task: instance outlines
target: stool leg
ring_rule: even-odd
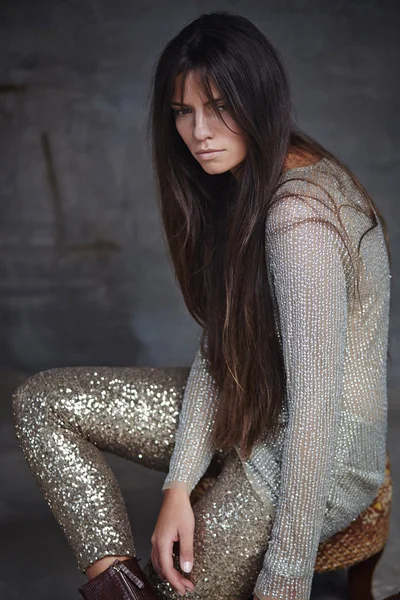
[[[372,583],[374,571],[383,553],[384,549],[383,547],[379,552],[367,559],[350,567],[348,571],[348,600],[374,600],[372,593]]]

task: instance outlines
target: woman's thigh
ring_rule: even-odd
[[[24,429],[32,429],[48,424],[48,429],[68,431],[93,444],[101,450],[110,452],[153,469],[168,471],[169,463],[175,441],[175,436],[186,382],[190,367],[96,367],[74,366],[51,369],[37,373],[26,380],[16,391],[13,398],[14,419],[18,433]]]
[[[193,507],[195,522],[193,549],[194,563],[190,578],[196,587],[196,591],[187,593],[185,597],[195,600],[247,600],[252,594],[268,545],[272,523],[271,509],[262,502],[251,486],[246,476],[236,450],[233,449],[226,455],[222,469],[213,486],[209,488]],[[161,598],[177,600],[180,596],[167,581],[161,581],[149,560],[144,570]],[[182,573],[179,564],[179,543],[177,543],[174,558],[175,567]]]

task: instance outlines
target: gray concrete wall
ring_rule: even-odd
[[[11,0],[0,4],[0,245],[0,365],[30,371],[71,364],[107,364],[190,365],[199,329],[187,312],[172,273],[163,242],[144,127],[150,71],[163,47],[185,24],[203,12],[224,8],[242,14],[258,25],[284,55],[290,71],[300,125],[345,161],[368,188],[388,223],[393,255],[393,271],[388,379],[391,389],[400,386],[399,234],[400,114],[398,65],[400,61],[400,3],[382,0],[284,0],[219,2],[104,0],[71,1]]]

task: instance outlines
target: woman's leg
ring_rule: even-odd
[[[272,524],[272,508],[263,503],[250,485],[237,452],[233,448],[226,456],[220,473],[212,487],[208,489],[193,507],[195,519],[194,544],[193,550],[194,562],[190,578],[196,587],[195,591],[186,593],[185,597],[192,600],[247,600],[252,594],[256,580],[263,563],[264,556],[268,546]],[[150,562],[143,569],[160,598],[177,600],[180,596],[167,581],[161,581]],[[182,574],[179,565],[179,543],[176,542],[174,565]]]
[[[181,404],[189,370],[185,367],[154,368],[146,367],[68,367],[44,371],[35,374],[18,387],[13,396],[14,422],[21,448],[50,507],[72,548],[81,571],[106,556],[135,556],[136,552],[126,508],[117,482],[100,450],[108,451],[148,467],[167,472],[174,444]],[[268,544],[271,515],[250,486],[236,451],[232,450],[226,457],[215,483],[193,507],[195,519],[194,546],[194,564],[191,577],[196,586],[196,592],[188,592],[187,597],[205,600],[246,600],[250,596]],[[161,581],[149,561],[146,571],[160,598],[182,598],[167,581]],[[180,570],[178,549],[174,566]],[[221,460],[221,455],[217,453],[214,464]]]
[[[30,377],[15,390],[13,397],[14,426],[21,448],[43,494],[62,529],[76,557],[79,569],[83,572],[91,565],[106,556],[137,556],[125,504],[115,477],[100,450],[107,451],[148,467],[167,472],[173,448],[183,394],[190,368],[182,367],[155,368],[145,367],[63,367],[40,372]]]

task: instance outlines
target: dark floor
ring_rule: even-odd
[[[0,600],[71,600],[80,598],[77,589],[87,578],[78,571],[74,557],[59,527],[41,495],[19,448],[12,424],[10,399],[13,388],[25,378],[17,373],[3,370],[0,374],[0,413],[1,417],[0,456],[0,486],[2,493],[0,498],[1,544]],[[150,539],[162,501],[161,486],[165,478],[165,473],[150,470],[112,455],[106,454],[123,491],[131,521],[138,554],[142,559],[142,565],[148,561],[151,547]],[[376,570],[374,583],[375,599],[379,600],[400,589],[400,505],[398,480],[400,482],[400,394],[390,393],[388,448],[391,457],[394,486],[390,537],[383,556]],[[344,600],[346,591],[345,578],[346,572],[342,571],[316,575],[314,579],[312,600]]]

